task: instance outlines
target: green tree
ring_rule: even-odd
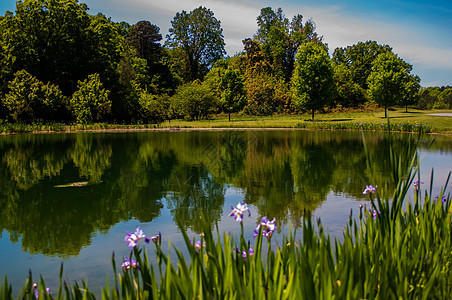
[[[140,111],[139,109],[140,116],[139,114],[141,120],[146,123],[160,123],[167,118],[166,113],[164,105],[157,96],[148,93],[143,90],[140,94],[139,99]]]
[[[367,79],[372,70],[372,64],[379,54],[383,53],[392,52],[392,48],[387,45],[380,45],[373,41],[368,41],[366,42],[360,42],[354,45],[343,48],[335,48],[332,59],[333,63],[337,65],[343,65],[349,70],[352,77],[352,82],[356,83],[365,90],[369,89]]]
[[[183,85],[178,88],[175,95],[172,98],[172,109],[176,111],[178,115],[190,117],[192,119],[197,119],[206,118],[212,111],[217,105],[216,99],[211,91],[207,85],[201,84],[201,81],[195,80],[194,82]]]
[[[230,122],[230,113],[239,111],[243,108],[246,102],[246,93],[244,87],[244,80],[239,71],[231,68],[228,68],[225,72],[223,77],[221,78],[220,87],[222,91],[221,98],[220,102],[224,110],[228,113],[229,120]]]
[[[110,112],[111,110],[111,102],[109,99],[109,91],[104,89],[102,83],[101,83],[99,74],[92,74],[85,80],[78,83],[79,88],[73,95],[70,101],[74,115],[78,123],[85,124],[103,121]]]
[[[317,35],[315,31],[316,27],[312,20],[308,20],[303,25],[303,16],[299,14],[294,16],[291,20],[287,19],[280,7],[275,11],[270,7],[262,8],[257,20],[258,29],[255,37],[256,41],[260,44],[267,61],[272,65],[274,75],[283,78],[286,82],[290,81],[294,67],[295,56],[300,45],[307,42],[322,42],[322,37]]]
[[[72,92],[70,88],[74,79],[82,73],[86,67],[86,61],[89,61],[89,51],[85,51],[91,48],[88,42],[89,36],[86,31],[90,23],[90,18],[85,4],[78,4],[76,0],[57,1],[53,0],[32,0],[28,1],[17,1],[15,14],[9,13],[2,20],[2,45],[6,55],[5,66],[11,74],[23,69],[33,74],[40,80],[44,82],[52,82],[58,84],[64,92]]]
[[[358,84],[353,81],[353,75],[350,69],[343,64],[333,64],[335,85],[337,93],[335,95],[333,102],[334,105],[339,105],[347,107],[356,107],[361,104],[365,103],[367,99],[366,95],[366,91]]]
[[[242,42],[244,46],[244,51],[245,53],[242,59],[246,69],[248,73],[269,74],[271,73],[271,65],[266,59],[259,43],[256,41],[248,38],[243,40]]]
[[[293,97],[292,104],[297,109],[302,109],[311,110],[313,120],[315,110],[322,108],[330,102],[334,95],[334,73],[330,59],[324,47],[315,43],[304,43],[299,49],[296,58],[296,64],[292,80]]]
[[[77,82],[90,74],[99,73],[102,77],[107,87],[111,89],[118,81],[118,65],[123,54],[124,38],[121,34],[120,27],[102,15],[90,16],[87,12],[88,8],[86,4],[80,3],[76,0],[21,0],[16,3],[16,13],[8,13],[0,20],[0,43],[4,53],[3,57],[2,76],[3,80],[11,81],[13,73],[23,69],[37,77],[41,82],[50,82],[59,86],[65,96],[70,96],[77,88]]]
[[[419,91],[420,97],[420,98],[417,104],[417,108],[422,109],[432,109],[435,104],[435,103],[439,101],[438,97],[440,93],[440,89],[437,87],[426,87],[428,88],[424,88]]]
[[[3,100],[4,105],[9,114],[10,118],[16,122],[34,122],[38,120],[44,121],[57,120],[64,120],[66,114],[64,110],[66,109],[63,95],[57,86],[50,84],[45,84],[24,70],[14,73],[14,79],[8,84],[9,91],[5,96]]]
[[[261,74],[257,72],[247,72],[246,77],[245,85],[247,97],[247,103],[243,110],[246,114],[255,115],[270,115],[274,113],[282,113],[289,101],[288,91],[287,86],[283,80],[267,74]]]
[[[420,82],[421,80],[419,76],[410,74],[409,76],[408,74],[408,79],[405,86],[405,90],[403,96],[400,100],[399,104],[406,107],[406,112],[408,112],[408,105],[414,105],[418,103],[419,99]]]
[[[149,65],[150,64],[161,61],[162,56],[162,51],[160,43],[162,36],[159,32],[161,30],[157,26],[152,24],[148,21],[141,21],[130,27],[128,31],[128,36],[126,40],[128,44],[134,48],[138,57],[147,60]]]
[[[410,76],[412,66],[404,61],[396,55],[391,52],[387,52],[379,55],[372,64],[372,72],[367,79],[369,87],[368,91],[370,99],[379,105],[385,108],[385,117],[388,117],[387,108],[400,103],[408,95],[407,89],[414,77]]]
[[[244,79],[240,71],[231,65],[226,60],[222,60],[217,62],[215,67],[212,68],[206,76],[204,82],[213,92],[218,99],[220,99],[220,104],[222,111],[228,113],[229,121],[231,112],[237,112],[241,110],[246,103],[246,92],[244,84]]]
[[[186,11],[178,12],[171,22],[172,26],[169,30],[167,37],[167,45],[172,48],[182,48],[183,58],[187,67],[189,78],[185,78],[186,81],[198,79],[202,79],[212,64],[225,55],[223,32],[219,21],[214,17],[214,13],[209,9],[201,6],[188,13]]]
[[[131,64],[136,74],[141,76],[140,82],[146,82],[146,90],[153,94],[172,93],[176,87],[177,83],[167,61],[169,60],[169,55],[167,49],[163,48],[160,43],[162,39],[159,28],[148,21],[141,21],[130,27],[127,33],[128,36],[126,40],[128,44],[133,50],[137,56],[130,60]],[[141,62],[141,71],[137,73],[136,64],[138,58],[146,61],[146,71],[144,72],[143,64]]]

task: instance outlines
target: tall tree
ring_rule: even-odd
[[[387,117],[387,108],[398,103],[407,96],[407,88],[413,79],[410,75],[412,68],[412,66],[391,52],[387,52],[379,55],[372,64],[372,72],[369,76],[367,81],[369,86],[368,92],[371,99],[381,106],[385,108],[385,117]]]
[[[222,91],[221,98],[220,102],[224,110],[228,113],[229,121],[232,120],[230,116],[231,112],[236,112],[242,109],[246,103],[246,94],[244,86],[244,80],[239,71],[228,67],[221,79],[220,86]]]
[[[379,54],[388,52],[392,52],[392,48],[387,45],[380,45],[375,41],[368,41],[366,42],[360,42],[354,45],[343,48],[336,48],[333,54],[332,61],[337,65],[343,65],[350,70],[353,82],[358,84],[363,89],[367,90],[368,86],[367,78],[372,71],[372,64]]]
[[[159,32],[160,28],[152,24],[148,21],[140,21],[131,27],[128,31],[128,36],[126,40],[128,44],[134,48],[138,57],[147,60],[149,65],[153,63],[157,62],[161,59],[162,53],[160,42],[162,40],[162,36]]]
[[[0,21],[1,33],[0,43],[5,57],[3,68],[8,74],[4,78],[9,81],[14,73],[23,69],[35,76],[42,82],[50,82],[59,86],[65,95],[71,95],[77,88],[77,81],[93,73],[99,73],[105,82],[111,82],[115,80],[115,74],[121,54],[121,43],[123,39],[118,32],[119,28],[108,19],[101,15],[95,17],[88,15],[86,4],[80,3],[76,0],[19,0],[16,4],[15,14],[9,13]]]
[[[240,72],[240,70],[234,66],[230,59],[228,60],[222,60],[218,61],[205,77],[204,83],[212,90],[216,97],[220,99],[220,106],[223,112],[228,113],[229,121],[231,112],[238,112],[246,105],[246,92],[244,84],[244,78]]]
[[[160,29],[148,21],[140,21],[128,29],[126,41],[134,53],[137,57],[122,61],[123,70],[132,71],[131,74],[125,74],[133,77],[133,73],[138,74],[135,66],[138,58],[143,60],[147,66],[141,66],[147,69],[146,74],[142,73],[139,75],[143,75],[147,78],[144,78],[147,83],[146,89],[153,94],[172,93],[176,86],[176,83],[173,75],[167,62],[169,55],[167,49],[163,48],[160,43],[162,39],[162,35],[159,33]]]
[[[189,72],[190,78],[185,78],[188,80],[202,79],[214,62],[223,57],[226,53],[224,48],[225,44],[220,21],[215,18],[214,13],[209,9],[201,6],[188,13],[186,11],[178,12],[171,22],[172,26],[169,30],[167,37],[167,45],[172,48],[182,48],[184,56]]]
[[[12,74],[19,70],[24,69],[44,82],[50,81],[59,85],[66,93],[73,80],[70,77],[79,75],[83,70],[85,63],[88,59],[87,51],[90,47],[87,43],[88,39],[85,29],[89,27],[90,20],[85,4],[78,4],[76,0],[57,1],[53,0],[31,0],[29,1],[17,1],[15,14],[8,14],[2,21],[3,47],[7,55],[6,65]],[[71,72],[60,72],[68,67]]]
[[[420,90],[420,82],[421,80],[419,76],[411,74],[409,74],[407,82],[406,82],[404,94],[399,103],[400,105],[405,106],[406,110],[407,113],[408,111],[408,105],[414,105],[418,103],[420,96],[419,92]]]
[[[24,70],[14,73],[14,79],[10,82],[8,87],[9,91],[5,96],[2,102],[9,113],[10,121],[31,123],[37,121],[64,120],[67,116],[64,98],[58,87],[49,83],[46,85]]]
[[[315,33],[315,25],[312,20],[308,20],[303,25],[303,16],[299,14],[294,16],[291,20],[287,19],[280,7],[275,11],[270,7],[262,8],[260,14],[257,18],[258,29],[254,38],[261,46],[266,58],[272,66],[274,74],[283,78],[286,82],[290,81],[294,67],[295,56],[300,45],[306,42],[321,42],[322,38]]]
[[[298,109],[302,109],[311,110],[312,116],[313,120],[315,109],[319,109],[328,104],[334,95],[334,73],[330,59],[325,48],[321,45],[314,43],[304,43],[299,49],[296,58],[296,64],[292,80],[293,96],[293,105]]]

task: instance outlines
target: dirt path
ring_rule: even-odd
[[[452,117],[452,113],[432,113],[434,114],[429,114],[427,115],[438,116],[443,116]]]

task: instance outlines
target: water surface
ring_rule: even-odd
[[[178,247],[184,248],[178,225],[186,230],[195,238],[202,230],[202,213],[210,224],[218,224],[220,229],[237,234],[239,227],[229,215],[231,205],[243,201],[250,204],[252,215],[244,220],[248,240],[252,238],[252,231],[262,216],[276,217],[280,235],[290,226],[299,228],[306,213],[311,211],[315,218],[320,218],[333,236],[340,236],[351,209],[357,211],[359,204],[365,202],[362,192],[366,184],[378,185],[379,189],[391,191],[394,187],[389,156],[391,144],[394,151],[407,155],[419,154],[421,158],[421,180],[427,189],[432,168],[435,174],[433,193],[438,194],[452,168],[452,137],[438,137],[431,147],[431,136],[391,135],[371,133],[291,130],[227,130],[223,131],[167,131],[102,133],[47,134],[0,136],[0,279],[7,273],[15,288],[21,287],[31,267],[35,278],[41,273],[49,285],[57,285],[60,264],[64,263],[66,278],[71,281],[84,278],[94,290],[104,285],[106,274],[111,278],[111,255],[114,250],[119,264],[129,252],[123,236],[140,225],[149,236],[162,231],[165,246],[169,239]],[[282,238],[277,234],[275,241]],[[417,143],[418,147],[408,147]]]

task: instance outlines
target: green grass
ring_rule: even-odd
[[[111,130],[131,130],[166,129],[184,129],[189,128],[196,129],[207,128],[211,129],[220,128],[295,128],[337,130],[355,130],[388,131],[387,120],[384,116],[384,109],[370,109],[361,111],[335,112],[315,115],[315,121],[310,120],[311,116],[307,114],[299,115],[248,116],[238,115],[233,115],[229,122],[227,115],[212,116],[209,120],[176,120],[166,121],[158,125],[153,124],[135,125],[110,124],[76,125],[48,124],[4,124],[0,123],[0,134],[17,133],[60,132],[94,131]],[[432,133],[452,134],[452,117],[438,116],[432,116],[431,113],[451,113],[451,110],[433,110],[425,111],[410,109],[407,114],[404,108],[400,108],[388,112],[392,131]]]
[[[369,130],[387,130],[387,120],[384,116],[384,110],[380,109],[364,111],[339,112],[320,114],[316,114],[313,122],[309,114],[298,115],[251,116],[233,115],[230,122],[226,115],[219,115],[207,120],[197,120],[193,121],[183,120],[177,120],[167,121],[160,125],[160,127],[167,128],[296,128],[319,129]],[[407,114],[404,108],[394,110],[389,112],[390,123],[395,127],[395,131],[414,132],[419,132],[415,125],[422,126],[424,131],[428,132],[452,134],[452,117],[432,116],[428,114],[439,112],[452,112],[452,111],[425,111],[410,109]]]

